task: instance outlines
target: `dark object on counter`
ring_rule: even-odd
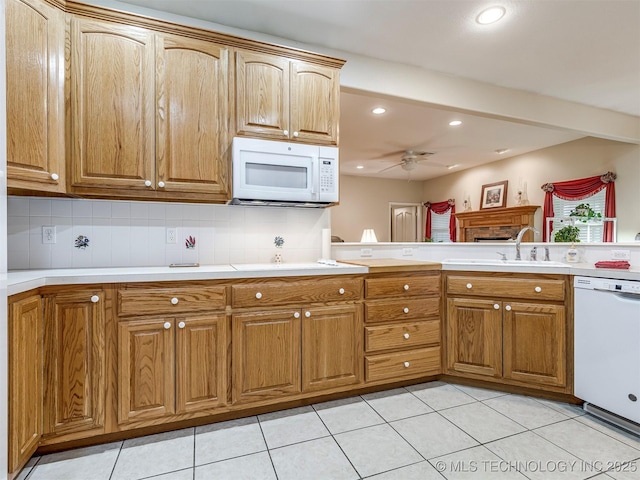
[[[595,263],[595,267],[598,268],[625,269],[629,269],[630,268],[630,264],[628,261],[624,260],[625,261],[600,261]]]
[[[344,242],[344,241],[341,237],[332,235],[331,238],[331,242]]]

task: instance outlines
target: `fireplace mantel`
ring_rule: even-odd
[[[535,213],[539,206],[529,205],[513,207],[485,209],[476,211],[458,212],[455,214],[458,224],[460,233],[459,238],[461,242],[474,242],[479,239],[500,238],[506,239],[514,237],[524,226],[533,226]],[[527,231],[523,237],[523,241],[531,242],[534,239],[533,232]]]

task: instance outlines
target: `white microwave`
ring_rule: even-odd
[[[316,207],[326,207],[339,201],[339,169],[338,148],[240,137],[234,137],[232,149],[232,198],[231,204],[281,206]]]

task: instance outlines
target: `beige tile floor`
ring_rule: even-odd
[[[292,480],[347,480],[365,478],[381,480],[490,479],[555,479],[640,480],[640,438],[585,414],[576,406],[494,391],[437,382],[423,384],[273,413],[33,458],[18,478],[32,480],[251,480],[255,479]]]

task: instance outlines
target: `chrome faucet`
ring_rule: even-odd
[[[538,230],[531,226],[527,226],[523,228],[522,228],[518,234],[516,240],[516,255],[515,260],[521,260],[520,246],[522,239],[523,236],[526,231],[531,230],[536,234],[540,233],[539,232]]]

